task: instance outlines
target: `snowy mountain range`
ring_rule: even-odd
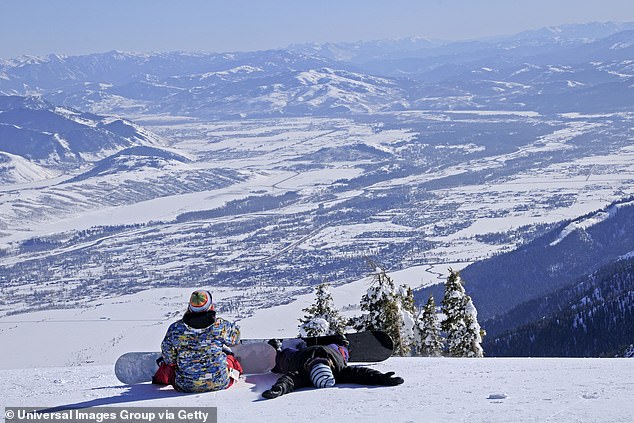
[[[619,260],[634,250],[634,237],[625,229],[634,225],[634,203],[631,199],[621,200],[603,209],[570,221],[563,222],[547,233],[513,251],[475,263],[463,271],[464,278],[469,281],[470,291],[483,309],[481,318],[486,319],[498,316],[516,305],[552,292],[581,278],[591,274],[604,266]],[[523,269],[515,275],[509,276],[509,282],[500,283],[495,280],[510,269]],[[500,301],[505,296],[507,301]],[[517,286],[524,287],[520,291]]]
[[[622,111],[631,107],[633,77],[634,27],[630,24],[596,24],[581,26],[569,26],[530,32],[502,39],[452,43],[414,39],[397,41],[295,46],[285,50],[222,54],[187,53],[137,54],[117,52],[74,57],[50,56],[39,58],[26,57],[0,62],[0,93],[15,95],[41,94],[54,103],[91,112],[129,116],[152,113],[217,118],[314,115],[319,116],[361,115],[381,111],[429,109],[491,109],[569,112]]]
[[[22,57],[0,61],[0,357],[0,407],[30,406],[102,412],[103,407],[217,407],[218,421],[270,421],[505,422],[632,422],[634,366],[626,358],[503,358],[491,356],[632,356],[634,245],[634,24],[599,23],[551,28],[491,39],[454,42],[420,39],[291,46],[282,50],[241,53],[106,53],[81,56]],[[269,373],[244,376],[228,390],[201,394],[185,394],[151,384],[124,385],[115,378],[112,364],[123,352],[158,350],[167,328],[182,315],[192,289],[209,288],[220,316],[240,324],[244,339],[296,336],[299,318],[314,299],[314,285],[330,281],[333,300],[346,318],[360,314],[359,301],[370,286],[368,259],[386,268],[396,284],[414,287],[420,305],[431,291],[439,302],[449,267],[461,271],[485,331],[485,359],[398,357],[367,365],[383,372],[394,371],[406,381],[396,388],[340,384],[330,389],[304,389],[268,402],[260,397],[280,375]]]
[[[463,268],[482,318],[490,319],[572,282],[553,283],[563,275],[581,278],[598,269],[588,264],[605,252],[604,264],[633,250],[626,235],[616,242],[590,243],[586,254],[578,254],[584,241],[572,247],[580,262],[569,263],[568,250],[583,224],[569,227],[578,218],[634,195],[633,99],[634,81],[634,27],[629,24],[599,24],[546,29],[500,39],[455,43],[415,39],[385,42],[292,46],[284,50],[218,54],[177,52],[144,54],[113,52],[83,56],[25,57],[0,61],[0,256],[0,315],[22,313],[34,285],[48,294],[42,309],[72,308],[105,297],[115,298],[151,288],[197,286],[231,290],[224,305],[241,317],[293,300],[325,279],[343,287],[367,274],[366,256],[394,271],[413,269],[402,282],[418,288],[442,282],[448,267]],[[558,254],[540,255],[537,247],[531,257],[546,275],[526,271],[536,282],[506,282],[497,263],[508,259],[500,254],[525,245],[516,258],[533,245]],[[619,220],[624,212],[593,226],[631,224]]]
[[[103,117],[67,108],[55,106],[40,97],[0,96],[0,151],[3,155],[3,164],[0,176],[5,183],[27,182],[48,179],[63,170],[72,170],[90,161],[107,156],[117,151],[128,147],[140,145],[154,145],[159,142],[158,138],[129,121],[118,118]]]
[[[418,59],[443,56],[446,61],[466,62],[470,58],[497,55],[500,50],[505,50],[511,55],[520,54],[528,56],[527,52],[533,49],[543,52],[571,46],[580,46],[612,35],[616,33],[634,29],[634,23],[596,22],[580,25],[562,25],[526,31],[513,35],[488,38],[489,39],[454,42],[415,37],[393,40],[362,41],[350,43],[303,44],[289,46],[291,50],[310,55],[318,55],[329,59],[352,63],[361,66],[382,63],[387,63],[393,65],[394,61],[403,60],[403,64]]]

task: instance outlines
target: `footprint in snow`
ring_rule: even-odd
[[[599,398],[599,394],[596,392],[592,393],[584,393],[582,396],[583,399],[597,399]]]

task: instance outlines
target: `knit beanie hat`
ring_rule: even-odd
[[[317,388],[322,388],[331,387],[335,386],[335,379],[331,369],[329,366],[320,362],[313,365],[310,370],[310,378],[313,384]]]
[[[210,292],[205,290],[197,290],[192,293],[190,299],[188,309],[192,312],[204,312],[208,311],[212,308],[212,297]]]

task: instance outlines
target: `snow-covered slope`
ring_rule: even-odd
[[[40,165],[68,169],[82,164],[87,161],[105,157],[127,147],[142,145],[151,146],[159,143],[158,138],[132,122],[118,118],[106,117],[55,106],[39,97],[0,96],[0,151],[21,156]]]
[[[20,156],[4,152],[0,152],[0,183],[5,184],[19,184],[44,180],[52,178],[60,174],[59,173],[45,168],[27,160]]]
[[[634,225],[634,203],[630,195],[602,208],[569,221],[560,223],[544,234],[514,250],[479,261],[468,266],[463,270],[462,275],[469,284],[469,292],[475,302],[479,307],[479,318],[486,320],[503,314],[519,304],[552,294],[559,289],[576,283],[583,278],[590,277],[598,269],[617,260],[634,249],[634,233],[631,229]],[[509,269],[521,269],[509,277]]]
[[[343,421],[354,423],[372,421],[396,423],[422,422],[437,423],[522,423],[545,422],[570,423],[630,423],[634,410],[634,395],[631,381],[634,377],[634,369],[630,359],[458,359],[393,358],[371,366],[381,371],[394,371],[405,378],[405,384],[395,387],[366,387],[354,385],[342,385],[319,390],[307,388],[273,400],[261,400],[260,394],[276,380],[275,374],[251,375],[245,377],[236,385],[225,391],[201,394],[182,394],[148,384],[128,386],[120,384],[114,376],[111,366],[93,366],[23,369],[3,371],[3,383],[0,390],[2,404],[6,406],[34,406],[42,408],[80,408],[98,406],[129,407],[140,406],[155,407],[159,410],[166,406],[179,407],[217,407],[218,422],[320,422]]]
[[[152,169],[161,170],[168,172],[170,167],[178,167],[179,164],[191,162],[191,160],[181,155],[158,148],[146,146],[129,147],[95,163],[92,169],[68,180],[67,183],[77,182],[83,180],[94,178],[120,174],[128,177],[133,173],[140,173],[146,170]]]
[[[146,106],[146,113],[169,113],[173,115],[186,115],[202,117],[231,117],[296,116],[311,115],[326,116],[342,114],[360,114],[407,107],[406,94],[402,87],[391,79],[374,77],[362,73],[348,71],[344,69],[334,69],[329,67],[300,69],[291,68],[271,74],[260,71],[238,72],[233,68],[214,73],[207,77],[201,77],[199,86],[187,87],[183,82],[188,76],[180,77],[171,84],[180,83],[182,89],[178,92]],[[93,108],[108,108],[104,103],[98,102],[89,106]]]
[[[562,288],[519,305],[507,313],[482,323],[487,329],[487,335],[484,340],[483,347],[491,356],[572,357],[618,357],[627,356],[626,348],[632,344],[631,329],[634,325],[634,260],[623,256],[583,277],[574,277]],[[598,263],[603,261],[596,253]]]
[[[138,406],[160,407],[169,406],[218,407],[219,422],[240,421],[316,422],[338,420],[361,423],[371,419],[389,422],[547,422],[629,422],[634,412],[634,368],[628,359],[505,359],[391,358],[384,362],[367,364],[381,371],[394,371],[405,379],[405,384],[395,387],[374,387],[343,385],[321,390],[305,389],[274,400],[263,401],[260,396],[277,378],[276,374],[246,375],[238,384],[226,391],[202,394],[179,394],[171,389],[145,384],[129,386],[116,381],[113,369],[114,359],[124,351],[157,350],[168,325],[181,314],[190,289],[158,289],[89,304],[75,310],[54,310],[0,317],[0,353],[5,359],[0,362],[3,382],[0,386],[0,406],[34,406],[42,408],[79,408],[103,406],[127,407]],[[240,321],[244,338],[263,338],[295,335],[296,318],[312,298],[310,294],[288,305],[264,309],[252,317]],[[337,304],[356,302],[369,279],[331,290]],[[229,311],[234,289],[213,289],[213,295],[222,316],[232,319],[236,316]],[[264,295],[260,288],[255,288],[253,294]]]
[[[615,204],[605,210],[601,210],[588,216],[576,219],[571,222],[561,230],[555,240],[548,245],[555,246],[572,233],[576,231],[580,231],[587,234],[586,230],[614,216],[619,208],[631,206],[634,202],[634,201],[627,201],[629,202]]]

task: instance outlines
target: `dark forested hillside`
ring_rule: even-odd
[[[634,258],[628,258],[611,264],[573,284],[541,298],[530,301],[519,306],[497,319],[488,322],[484,325],[494,332],[501,326],[520,319],[531,321],[515,329],[493,337],[491,332],[484,342],[484,348],[488,356],[548,356],[581,357],[614,356],[623,352],[634,340]]]
[[[634,341],[634,230],[634,202],[631,198],[616,202],[602,210],[562,223],[544,235],[513,251],[472,264],[461,272],[467,292],[471,295],[478,310],[481,325],[487,332],[483,346],[487,356],[608,356],[621,355]],[[437,299],[442,298],[441,287],[437,286],[417,292],[418,301],[431,293]]]
[[[467,284],[467,289],[477,306],[481,320],[487,320],[503,314],[522,303],[551,293],[565,286],[634,250],[634,202],[627,200],[612,205],[601,211],[579,218],[572,222],[565,222],[547,234],[512,252],[470,265],[461,272]]]

